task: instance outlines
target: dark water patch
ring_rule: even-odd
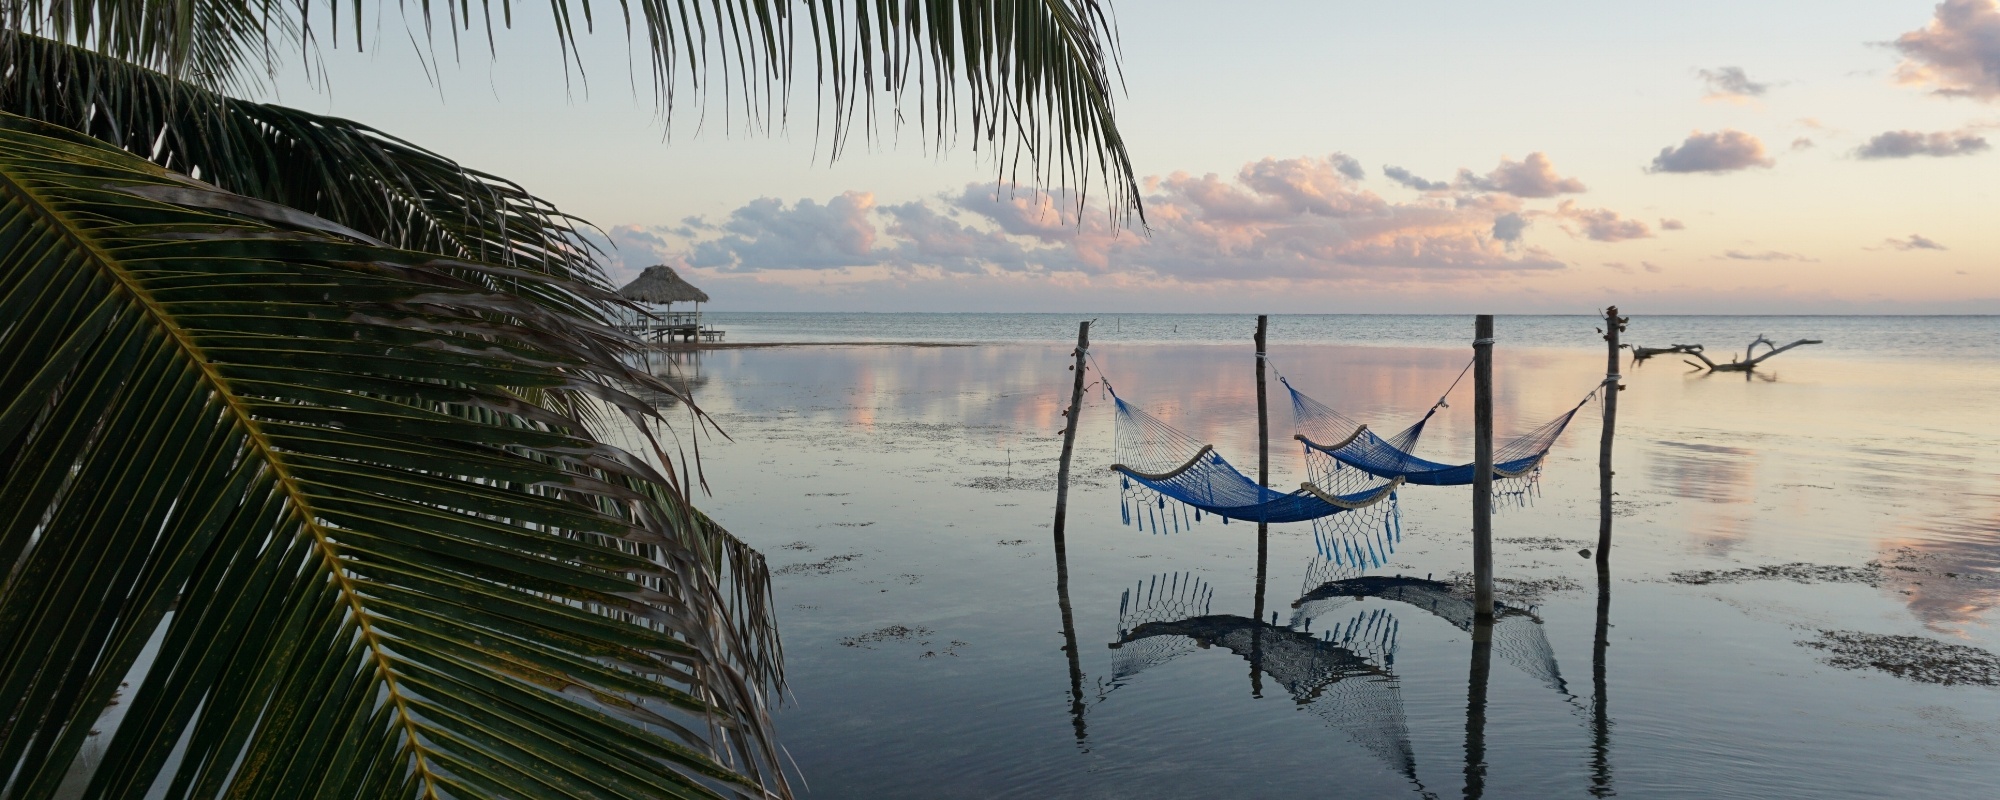
[[[802,541],[796,541],[786,544],[780,545],[780,549],[799,551],[810,551],[815,549],[812,544]]]
[[[999,545],[1004,546],[1017,546],[1026,544],[1026,539],[1012,539],[1010,540],[1002,540],[998,542]]]
[[[1670,581],[1690,585],[1703,585],[1761,580],[1789,580],[1800,583],[1858,583],[1878,587],[1883,577],[1881,562],[1873,562],[1860,566],[1826,565],[1803,562],[1725,570],[1701,570],[1674,572],[1669,577]]]
[[[872,646],[892,641],[909,641],[916,640],[921,645],[929,643],[927,639],[921,639],[933,634],[934,630],[921,626],[909,626],[897,624],[887,626],[868,633],[842,638],[839,643],[843,646],[865,649],[874,649]]]
[[[1584,541],[1551,537],[1516,537],[1498,539],[1501,543],[1514,544],[1526,550],[1559,551],[1573,550],[1588,547],[1589,543]]]
[[[1980,648],[1915,636],[1889,635],[1852,631],[1821,630],[1817,639],[1796,644],[1826,652],[1822,660],[1829,665],[1845,669],[1874,669],[1912,681],[1941,685],[2000,685],[2000,656]]]
[[[1056,487],[1056,476],[1050,475],[1040,476],[982,476],[960,482],[958,486],[986,491],[1022,491],[1053,492]],[[1073,485],[1081,482],[1072,477]]]
[[[842,522],[830,523],[836,527],[867,527],[876,524],[872,520],[865,522]]]
[[[967,645],[969,643],[959,640],[951,640],[943,651],[932,650],[928,650],[918,656],[918,658],[923,659],[933,658],[941,656],[954,657],[958,656],[956,649]]]
[[[1494,592],[1496,599],[1518,605],[1532,605],[1540,603],[1548,595],[1582,590],[1583,585],[1575,579],[1561,576],[1533,579],[1494,576]],[[1473,596],[1475,589],[1473,573],[1453,571],[1446,577],[1453,593],[1469,598]]]
[[[848,570],[842,564],[863,557],[859,552],[828,557],[819,561],[789,565],[773,571],[774,575],[825,575]]]

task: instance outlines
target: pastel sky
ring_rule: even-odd
[[[497,59],[474,34],[457,57],[442,33],[434,50],[411,45],[392,16],[367,54],[320,32],[322,70],[284,72],[267,99],[360,120],[517,182],[605,230],[620,278],[656,262],[675,265],[727,310],[980,310],[1253,312],[1589,312],[1611,302],[1638,313],[2000,313],[2000,152],[2000,1],[1621,2],[1205,2],[1114,1],[1124,55],[1119,118],[1145,191],[1148,229],[1112,230],[1097,210],[1074,217],[1068,197],[1003,186],[967,136],[940,154],[912,127],[829,161],[814,128],[811,83],[795,88],[788,130],[747,131],[716,95],[660,118],[645,80],[646,60],[614,22],[582,40],[583,74],[564,69],[542,6],[517,6],[515,30],[497,32]]]

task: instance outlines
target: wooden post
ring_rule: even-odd
[[[1491,521],[1493,466],[1493,385],[1492,348],[1494,341],[1493,315],[1484,314],[1476,316],[1474,350],[1475,410],[1475,466],[1473,482],[1473,562],[1475,581],[1475,613],[1479,618],[1490,620],[1493,616],[1493,593]]]
[[[1071,692],[1071,711],[1076,737],[1080,743],[1086,736],[1081,669],[1072,608],[1069,596],[1065,528],[1068,482],[1075,440],[1080,421],[1081,400],[1086,380],[1087,351],[1090,322],[1080,322],[1075,357],[1071,402],[1065,414],[1066,424],[1060,458],[1056,506],[1053,527],[1053,540],[1057,571],[1057,587],[1068,662]]]
[[[1068,482],[1075,440],[1079,423],[1081,398],[1086,381],[1086,362],[1090,321],[1080,322],[1077,345],[1073,354],[1075,358],[1071,403],[1065,414],[1066,424],[1060,458],[1056,506],[1053,527],[1056,547],[1060,558],[1064,545],[1063,537],[1065,529]]]
[[[1268,315],[1258,315],[1254,340],[1256,352],[1256,377],[1258,424],[1258,484],[1263,487],[1269,487],[1269,448],[1267,394],[1265,378]],[[1260,624],[1263,620],[1268,557],[1268,522],[1260,518],[1258,522],[1257,541],[1257,584],[1255,598],[1255,618]]]
[[[1610,306],[1605,313],[1604,337],[1607,343],[1607,369],[1602,400],[1603,423],[1600,446],[1600,525],[1598,545],[1595,556],[1600,570],[1608,568],[1612,536],[1612,512],[1613,478],[1612,456],[1618,396],[1622,388],[1620,370],[1620,335],[1627,320],[1619,316],[1617,306]]]

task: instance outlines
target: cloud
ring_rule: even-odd
[[[815,281],[846,286],[876,281],[928,281],[963,276],[1141,284],[1153,287],[1235,281],[1348,282],[1429,281],[1564,268],[1564,263],[1518,239],[1527,222],[1513,198],[1496,194],[1395,203],[1356,185],[1345,157],[1266,159],[1246,164],[1233,175],[1175,173],[1143,180],[1150,231],[1112,230],[1100,212],[1067,217],[1068,195],[1010,191],[993,184],[970,184],[959,193],[884,205],[866,192],[848,192],[824,201],[760,198],[717,218],[703,218],[671,228],[615,228],[613,242],[636,249],[650,263],[689,263],[708,276],[753,278],[797,287]]]
[[[1681,220],[1672,218],[1661,218],[1659,222],[1661,230],[1672,230],[1674,231],[1685,230],[1686,226]]]
[[[1902,34],[1891,44],[1904,57],[1896,70],[1897,82],[1907,85],[1929,87],[1933,93],[1945,96],[1993,100],[2000,97],[2000,5],[1993,0],[1946,0],[1935,7],[1934,17],[1926,27]]]
[[[1906,239],[1889,238],[1885,240],[1885,246],[1901,251],[1920,250],[1945,250],[1950,249],[1935,241],[1921,235],[1913,234]]]
[[[1601,266],[1623,273],[1629,274],[1633,271],[1631,267],[1623,262],[1604,262]]]
[[[1475,175],[1470,170],[1460,169],[1456,183],[1460,188],[1503,193],[1524,198],[1545,198],[1563,194],[1585,192],[1587,187],[1575,178],[1564,178],[1557,174],[1548,156],[1541,152],[1530,153],[1521,163],[1503,157],[1498,167],[1483,176]]]
[[[1450,189],[1450,184],[1442,181],[1430,181],[1414,175],[1409,171],[1403,168],[1395,166],[1384,166],[1383,171],[1384,175],[1393,181],[1409,188],[1421,191],[1443,191]]]
[[[1720,258],[1735,260],[1762,261],[1816,261],[1800,254],[1768,250],[1760,252],[1749,252],[1731,249],[1722,254]]]
[[[1769,88],[1769,84],[1752,81],[1741,67],[1725,66],[1714,70],[1702,69],[1697,71],[1697,76],[1703,80],[1709,90],[1706,99],[1743,103],[1765,94]]]
[[[1789,144],[1789,149],[1793,151],[1800,151],[1814,148],[1818,145],[1812,139],[1805,137],[1797,137]]]
[[[1694,131],[1681,145],[1662,148],[1647,171],[1658,173],[1724,173],[1755,167],[1770,168],[1775,162],[1765,154],[1764,144],[1754,135],[1731,129],[1725,129],[1710,134]]]
[[[848,191],[822,204],[804,198],[789,206],[775,198],[759,198],[731,212],[721,223],[700,225],[721,232],[719,237],[702,241],[693,248],[687,262],[696,267],[783,269],[846,267],[873,264],[877,231],[869,216],[876,203],[871,193]]]
[[[1868,140],[1855,152],[1859,158],[1875,160],[1907,158],[1917,156],[1948,157],[1978,154],[1992,148],[1986,139],[1968,131],[1923,133],[1915,131],[1903,130],[1882,133]]]
[[[1640,262],[1641,266],[1646,272],[1653,273],[1660,273],[1664,271],[1663,268],[1650,262],[1644,261]]]
[[[1643,238],[1651,238],[1653,234],[1648,226],[1641,221],[1622,217],[1609,209],[1586,209],[1577,207],[1574,201],[1565,200],[1551,214],[1570,223],[1566,226],[1573,234],[1578,233],[1593,241],[1614,242]]]
[[[1340,173],[1350,179],[1357,181],[1366,180],[1366,170],[1356,158],[1337,152],[1329,156],[1329,160]]]

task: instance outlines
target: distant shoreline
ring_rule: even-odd
[[[651,348],[668,351],[689,351],[801,347],[906,347],[929,348],[972,347],[982,346],[977,342],[886,341],[832,341],[824,342],[802,341],[798,342],[726,342],[692,343],[682,342],[649,344]]]

